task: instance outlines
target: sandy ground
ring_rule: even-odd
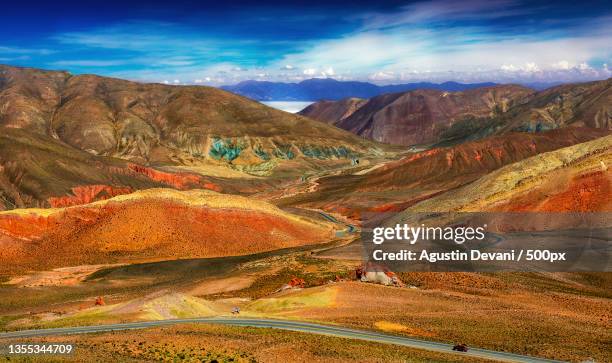
[[[249,287],[255,279],[255,276],[239,276],[224,278],[202,282],[193,287],[188,293],[195,296],[201,296],[234,291],[243,289]]]
[[[29,274],[11,278],[6,284],[11,285],[15,285],[19,287],[37,287],[60,286],[74,286],[82,282],[90,274],[103,268],[120,266],[123,264],[103,264],[99,265],[85,265],[61,268],[57,268],[50,271],[40,271]]]

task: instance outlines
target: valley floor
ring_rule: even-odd
[[[230,316],[233,307],[241,307],[240,317],[277,318],[327,323],[453,344],[465,342],[468,346],[562,360],[606,359],[611,352],[608,347],[611,304],[609,288],[612,274],[567,273],[563,274],[516,273],[477,274],[473,273],[405,273],[400,275],[409,287],[399,288],[354,281],[352,273],[358,262],[317,257],[317,251],[307,250],[226,260],[227,268],[206,271],[212,264],[220,266],[219,260],[193,261],[187,276],[182,264],[163,262],[144,265],[106,267],[88,279],[65,286],[56,285],[21,287],[14,284],[3,284],[0,306],[3,316],[3,330],[89,325],[133,321],[212,316]],[[306,361],[311,355],[336,353],[340,361],[361,353],[364,361],[375,360],[376,354],[389,360],[452,360],[457,358],[396,348],[385,354],[385,347],[369,343],[340,343],[343,339],[332,339],[246,328],[197,327],[189,326],[155,329],[141,334],[160,336],[170,330],[186,341],[206,337],[199,346],[209,348],[188,353],[186,344],[174,341],[168,336],[155,344],[138,345],[140,341],[152,342],[148,339],[120,341],[130,333],[100,334],[69,339],[85,346],[82,353],[91,358],[104,351],[131,359],[150,354],[216,354],[224,351],[261,360],[266,354],[249,348],[262,334],[272,341],[281,339],[280,346],[294,346],[298,340],[318,344],[286,351],[287,356]],[[277,291],[295,277],[304,279],[305,287]],[[207,345],[227,335],[241,349],[230,349],[227,345]],[[150,270],[161,271],[168,281],[157,280],[148,275]],[[97,295],[104,295],[105,306],[93,306]],[[216,337],[213,331],[223,332]]]

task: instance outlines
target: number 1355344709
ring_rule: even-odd
[[[17,355],[64,355],[74,353],[74,344],[58,343],[15,343],[13,344],[9,344],[2,349],[0,349],[0,354]]]

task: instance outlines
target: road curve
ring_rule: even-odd
[[[17,331],[0,333],[0,339],[11,339],[39,337],[53,335],[65,335],[106,332],[124,330],[141,329],[179,324],[202,323],[250,327],[269,328],[324,335],[404,346],[424,350],[468,356],[506,362],[561,362],[557,361],[515,354],[475,348],[471,348],[468,352],[456,352],[452,350],[452,345],[442,343],[353,329],[341,327],[294,321],[270,319],[260,319],[223,317],[213,318],[171,319],[154,321],[88,326]]]

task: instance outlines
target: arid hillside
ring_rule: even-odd
[[[358,220],[363,217],[362,212],[398,212],[420,202],[437,199],[433,197],[443,194],[452,201],[456,195],[456,188],[472,184],[480,178],[492,175],[500,168],[516,166],[517,170],[521,170],[521,161],[559,149],[599,139],[610,134],[608,130],[573,127],[537,133],[521,133],[515,132],[464,143],[456,146],[434,148],[409,155],[401,159],[355,173],[324,177],[318,180],[313,192],[299,195],[280,201],[281,204],[300,204],[335,211]],[[525,167],[524,173],[528,175],[532,172],[531,167]],[[449,202],[439,204],[441,208],[448,206]],[[478,190],[474,188],[474,195],[481,195]]]
[[[156,187],[170,187],[181,190],[194,189],[207,189],[227,193],[248,194],[253,191],[266,187],[271,182],[258,178],[246,178],[239,183],[235,183],[235,177],[227,173],[209,176],[207,170],[199,174],[197,168],[179,167],[172,169],[149,167],[119,158],[95,155],[72,147],[54,138],[20,129],[0,128],[0,210],[35,207],[58,207],[82,204],[104,199],[138,190]],[[227,168],[218,167],[222,171]]]
[[[420,203],[406,210],[406,213],[425,211],[430,212],[442,211],[465,212],[495,211],[530,212],[563,212],[572,211],[583,212],[612,211],[612,135],[537,155],[499,169],[481,178],[475,182],[453,191]]]
[[[594,140],[539,154],[515,163],[507,165],[481,177],[473,182],[437,195],[410,206],[391,218],[387,223],[421,223],[437,225],[444,225],[456,223],[463,218],[482,216],[486,219],[489,228],[502,231],[518,230],[523,231],[545,231],[564,230],[588,226],[598,233],[609,234],[610,219],[609,214],[612,210],[612,172],[609,168],[612,163],[612,134]],[[595,228],[608,228],[608,232],[599,231]],[[497,212],[482,214],[480,212]]]
[[[334,102],[326,101],[318,102],[301,111],[303,115],[329,123],[367,138],[388,143],[404,145],[425,144],[449,145],[514,131],[528,132],[532,133],[571,126],[612,129],[612,86],[612,79],[601,81],[563,85],[539,92],[516,86],[498,86],[453,93],[428,90],[383,95],[373,98],[362,104],[352,104],[345,100]]]
[[[370,151],[375,145],[344,131],[295,115],[273,109],[251,100],[211,87],[172,86],[159,84],[145,84],[91,75],[74,76],[68,73],[6,66],[0,66],[0,126],[21,129],[57,139],[75,148],[97,155],[113,156],[141,163],[174,164],[212,160],[236,164],[262,162],[274,159],[291,159],[301,156],[309,157],[314,149],[315,158],[345,158]]]
[[[357,98],[347,98],[339,101],[321,101],[313,103],[298,113],[307,117],[311,118],[331,124],[336,124],[350,116],[361,107],[368,102],[368,100]]]
[[[537,93],[529,102],[516,106],[497,120],[494,126],[505,131],[510,130],[534,132],[559,128],[569,126],[580,126],[612,130],[612,79],[586,83],[562,85]]]
[[[74,76],[68,73],[6,66],[0,66],[0,210],[29,207],[48,207],[81,204],[151,187],[172,187],[181,190],[199,188],[231,193],[248,194],[261,189],[268,181],[253,176],[296,178],[307,172],[350,166],[354,159],[383,155],[388,147],[368,141],[332,126],[270,108],[259,103],[215,88],[145,84],[91,75]],[[245,179],[236,184],[235,178]]]
[[[447,92],[435,90],[419,90],[402,93],[386,94],[370,99],[359,107],[344,100],[334,104],[328,103],[311,105],[300,113],[306,116],[332,123],[341,128],[370,139],[391,144],[408,145],[438,142],[441,134],[455,123],[494,117],[507,111],[515,104],[521,102],[535,91],[519,86],[508,85],[481,88],[460,92]],[[340,116],[334,121],[330,120],[332,111],[324,112],[320,110],[333,110],[333,114]],[[350,108],[358,107],[355,111]]]
[[[334,235],[335,228],[333,224],[296,216],[285,212],[265,202],[208,191],[178,191],[171,189],[150,189],[89,204],[57,209],[19,209],[0,213],[0,275],[31,269],[38,270],[66,266],[97,263],[130,262],[165,259],[213,257],[243,255],[329,241]]]
[[[389,163],[360,177],[363,182],[357,183],[358,189],[371,190],[391,188],[395,190],[410,189],[413,182],[422,185],[430,185],[434,183],[450,183],[457,185],[470,181],[479,176],[485,175],[501,167],[539,154],[591,140],[607,135],[608,131],[583,128],[570,128],[535,134],[512,133],[470,142],[450,147],[435,148],[414,154],[398,161]]]

